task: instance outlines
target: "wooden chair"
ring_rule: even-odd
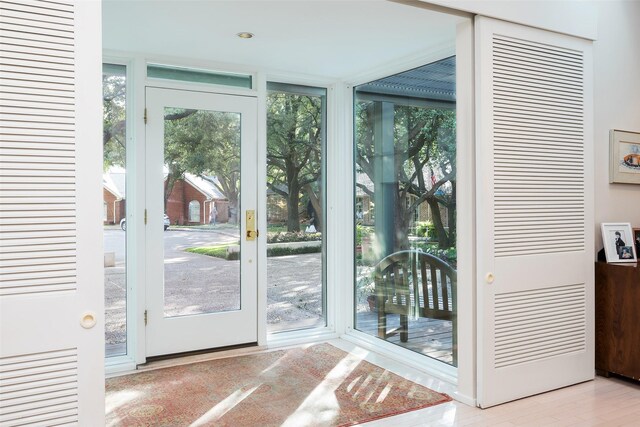
[[[375,277],[378,323],[378,337],[385,339],[399,332],[401,342],[407,342],[409,337],[408,322],[409,316],[452,321],[452,349],[453,365],[457,367],[457,322],[456,299],[457,272],[448,264],[435,256],[414,250],[406,250],[390,254],[377,264],[375,271]],[[387,314],[398,314],[400,318],[399,328],[391,331],[387,330]]]

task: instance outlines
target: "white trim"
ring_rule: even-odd
[[[457,387],[457,369],[452,366],[431,358],[419,353],[400,347],[394,344],[357,330],[352,329],[339,338],[349,341],[369,350],[376,352],[393,359],[413,368],[429,374],[456,387]]]
[[[258,231],[264,230],[257,240],[257,278],[257,329],[258,345],[263,346],[268,344],[267,329],[267,258],[267,190],[266,186],[267,164],[267,107],[266,103],[267,93],[267,81],[264,73],[258,73],[254,87],[258,92],[257,105],[257,166],[257,195],[256,206]]]
[[[336,96],[335,100],[336,110],[334,115],[335,127],[332,133],[334,137],[330,146],[327,189],[342,189],[342,191],[331,191],[329,195],[331,202],[328,217],[331,221],[328,225],[329,235],[327,248],[329,264],[332,268],[328,273],[328,281],[334,285],[335,295],[332,300],[335,310],[336,332],[343,334],[353,325],[353,286],[355,274],[354,265],[354,227],[353,223],[354,213],[354,189],[353,110],[353,88],[347,84],[335,85]]]
[[[328,328],[317,328],[303,329],[284,332],[271,333],[267,335],[267,343],[269,349],[274,349],[318,342],[338,338],[339,334],[327,327]]]
[[[476,179],[475,160],[474,79],[474,26],[472,18],[458,24],[456,42],[456,92],[457,156],[457,222],[456,226],[458,239],[456,243],[458,260],[457,285],[458,371],[458,388],[456,398],[466,396],[458,400],[468,403],[472,401],[475,406],[476,386],[476,279],[476,198],[475,183]]]
[[[133,358],[128,356],[116,356],[112,357],[106,358],[105,369],[105,373],[107,378],[114,376],[118,374],[134,372],[136,369],[136,364]]]
[[[142,364],[146,362],[146,333],[144,323],[144,313],[146,309],[146,292],[145,288],[146,278],[146,231],[143,221],[145,207],[146,203],[144,179],[136,179],[127,190],[127,194],[131,196],[127,212],[127,219],[128,229],[133,224],[132,233],[127,233],[127,243],[128,253],[132,253],[133,263],[129,267],[135,274],[135,281],[127,288],[134,296],[134,311],[130,321],[135,321],[135,338],[132,342],[136,350],[132,353],[137,364]],[[132,69],[133,77],[131,81],[133,88],[133,93],[131,110],[133,115],[131,123],[134,128],[133,143],[134,149],[127,152],[127,163],[134,167],[132,175],[139,177],[146,177],[146,126],[144,122],[146,69],[143,59],[134,57],[132,61]],[[129,191],[133,187],[133,194]]]

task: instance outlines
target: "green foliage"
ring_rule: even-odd
[[[323,120],[323,97],[303,95],[275,91],[269,93],[267,100],[267,184],[270,190],[284,198],[287,204],[287,230],[292,232],[300,230],[299,211],[310,202],[315,208],[318,226],[322,224],[321,191]]]
[[[292,232],[267,232],[267,243],[276,243],[297,242],[314,241],[318,241],[322,240],[322,233],[314,233]]]
[[[103,167],[105,171],[112,166],[118,166],[125,167],[126,155],[126,76],[103,74],[102,80],[103,82]]]
[[[239,259],[240,252],[228,252],[227,249],[229,245],[218,245],[220,246],[204,247],[195,247],[184,249],[188,252],[220,258],[231,261]],[[313,253],[318,253],[322,251],[322,246],[306,246],[304,247],[299,247],[295,248],[287,247],[267,247],[267,257],[274,257],[291,255]]]
[[[194,247],[185,249],[187,252],[210,256],[224,259],[229,260],[239,260],[239,252],[232,252],[228,253],[227,248],[232,245],[218,245],[220,246],[204,247]]]
[[[415,226],[416,228],[416,235],[419,237],[427,237],[430,239],[436,239],[437,235],[436,228],[432,221],[426,221],[422,222],[416,222]]]
[[[433,211],[435,207],[444,206],[454,215],[455,206],[456,148],[456,123],[455,108],[439,108],[403,105],[396,103],[393,112],[393,151],[392,162],[385,163],[385,167],[394,169],[386,172],[394,175],[397,179],[396,196],[395,234],[401,241],[408,235],[410,224],[414,214],[421,204],[427,202]],[[381,173],[380,164],[377,160],[379,156],[375,134],[377,126],[381,119],[378,101],[358,101],[355,106],[356,164],[357,172],[366,174],[375,185],[377,173]],[[450,238],[455,235],[455,222],[449,218],[450,230],[446,230],[440,218],[434,216],[434,234],[432,238],[437,239],[446,247],[455,241]],[[371,189],[361,184],[359,188],[367,194],[375,202],[375,188]],[[406,242],[398,241],[394,244],[399,247],[406,246]],[[429,235],[428,228],[424,233]]]
[[[322,251],[322,246],[306,246],[302,247],[293,248],[289,247],[267,247],[267,257],[276,257],[281,256],[301,254],[314,253],[318,253]]]
[[[361,224],[356,224],[355,243],[356,246],[360,246],[362,245],[363,237],[368,236],[369,236],[373,233],[373,229],[369,226],[365,226]]]
[[[418,244],[413,248],[421,250],[421,251],[439,258],[451,265],[455,270],[457,267],[457,251],[456,247],[452,247],[444,249],[438,248],[437,245],[431,244]]]

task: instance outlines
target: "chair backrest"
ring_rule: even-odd
[[[383,297],[387,303],[396,306],[405,306],[411,314],[422,317],[445,320],[454,320],[456,312],[456,296],[457,272],[446,262],[432,255],[417,250],[406,250],[393,253],[381,260],[376,267],[376,283],[381,284],[385,294]]]

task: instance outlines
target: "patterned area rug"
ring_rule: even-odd
[[[328,344],[319,344],[313,346],[202,362],[108,379],[106,388],[107,426],[174,426],[178,427],[189,426],[347,426],[382,418],[450,401],[450,397],[409,381]]]

